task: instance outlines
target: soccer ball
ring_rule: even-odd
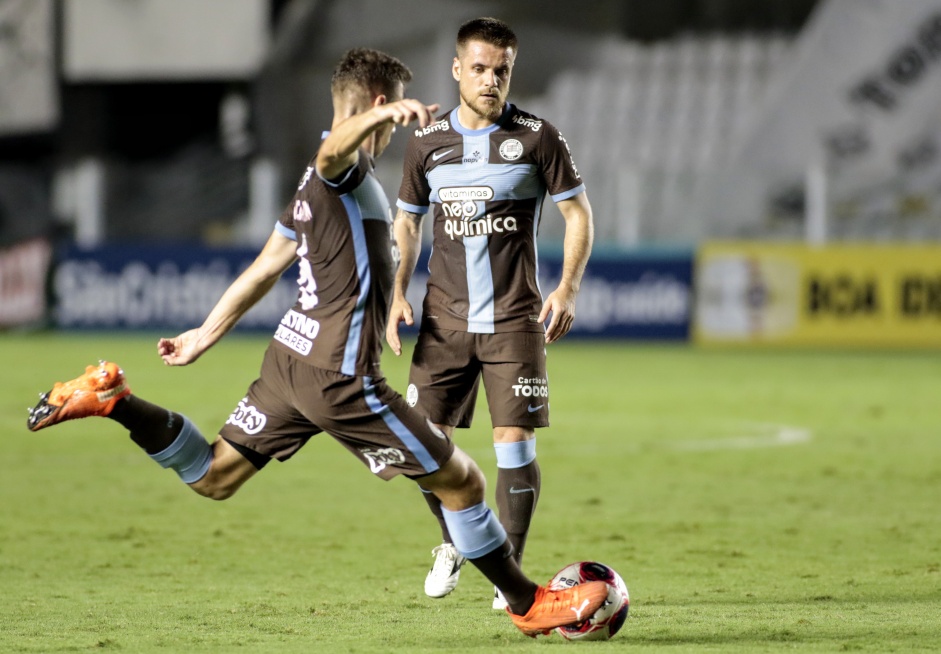
[[[570,564],[558,572],[551,580],[548,587],[552,590],[559,590],[590,581],[603,581],[609,585],[607,600],[593,615],[579,624],[556,628],[555,631],[567,640],[573,641],[606,640],[612,637],[620,630],[628,616],[629,606],[629,597],[628,590],[623,580],[615,570],[604,564],[592,561],[584,561]]]

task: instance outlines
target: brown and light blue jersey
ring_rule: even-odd
[[[275,345],[314,366],[349,375],[378,375],[380,358],[394,271],[391,211],[387,198],[373,172],[372,161],[361,151],[358,163],[337,180],[325,180],[317,176],[312,161],[301,181],[292,201],[279,219],[275,229],[296,242],[300,266],[298,300],[282,319],[273,338]]]
[[[427,326],[476,333],[544,330],[538,318],[543,299],[538,284],[537,238],[545,193],[557,202],[573,197],[585,190],[565,139],[553,125],[509,104],[500,119],[490,127],[471,131],[460,125],[456,108],[428,127],[416,129],[409,139],[397,207],[416,214],[432,213],[433,248],[429,263],[429,278],[423,308],[423,323]]]

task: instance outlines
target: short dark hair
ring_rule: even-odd
[[[365,48],[354,48],[345,53],[335,68],[331,79],[331,90],[335,96],[354,88],[376,94],[392,95],[396,90],[396,84],[400,82],[404,85],[412,81],[412,73],[408,67],[398,59],[381,51]]]
[[[458,31],[456,45],[459,52],[472,40],[481,41],[503,49],[512,48],[516,53],[518,44],[517,36],[506,22],[490,17],[482,17],[467,21],[461,25]]]

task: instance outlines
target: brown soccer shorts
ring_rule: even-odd
[[[260,374],[219,432],[228,441],[267,457],[283,461],[294,455],[312,436],[326,432],[368,466],[373,473],[385,480],[399,474],[415,477],[433,473],[451,457],[454,447],[452,442],[423,416],[407,406],[403,398],[388,386],[382,377],[352,376],[313,367],[272,345],[266,352]]]
[[[410,407],[414,406],[435,423],[462,428],[471,426],[481,376],[484,384],[493,427],[513,426],[528,428],[549,426],[549,396],[544,333],[538,332],[514,332],[482,334],[435,329],[421,331],[414,350],[406,399]]]

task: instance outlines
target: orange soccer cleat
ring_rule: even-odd
[[[534,603],[528,612],[522,616],[507,611],[516,627],[525,634],[534,638],[539,634],[548,634],[557,627],[578,624],[590,618],[603,604],[608,596],[608,585],[601,581],[594,581],[559,590],[551,590],[540,585],[537,590]]]
[[[51,390],[41,395],[39,403],[29,411],[27,426],[33,432],[55,424],[69,420],[94,416],[107,416],[113,409],[118,400],[130,394],[123,371],[116,363],[101,361],[98,366],[87,366],[85,374],[65,383],[57,382]]]

